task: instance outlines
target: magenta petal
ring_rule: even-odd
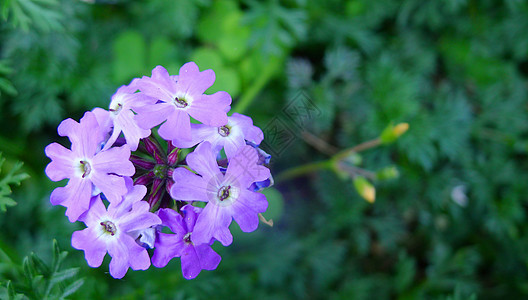
[[[91,177],[92,182],[96,187],[100,189],[110,202],[120,202],[122,198],[120,198],[128,192],[126,187],[124,178],[118,176],[106,174],[94,173]]]
[[[221,260],[221,257],[212,249],[210,245],[206,244],[202,244],[194,247],[195,250],[200,260],[200,264],[202,269],[207,270],[213,270],[217,268]]]
[[[158,66],[153,69],[151,78],[145,76],[137,81],[137,86],[141,92],[151,97],[167,102],[171,101],[173,95],[176,90],[175,88],[176,84],[170,77],[166,69],[161,66]]]
[[[81,214],[88,210],[92,191],[92,184],[90,180],[77,178],[73,177],[65,187],[56,188],[52,193],[50,197],[50,202],[54,205],[59,204],[67,208],[66,213],[70,222],[75,222]]]
[[[130,259],[129,260],[130,267],[134,270],[146,270],[150,267],[151,261],[150,263],[150,258],[146,249],[138,245],[133,238],[127,235],[125,235],[120,237],[119,241],[124,244],[128,249]]]
[[[186,245],[182,252],[181,259],[181,263],[182,271],[184,278],[188,279],[192,279],[196,277],[200,272],[202,270],[200,260],[196,252],[194,247],[191,245]]]
[[[58,128],[59,135],[68,137],[72,144],[71,148],[73,153],[83,156],[83,158],[89,158],[93,156],[98,149],[102,135],[100,131],[100,128],[94,113],[90,112],[86,112],[80,122],[79,124],[72,119],[67,119],[61,122]]]
[[[176,109],[173,113],[169,115],[166,122],[161,125],[158,132],[163,139],[168,140],[180,139],[186,141],[191,141],[191,131],[190,118],[188,114],[184,111],[180,109]]]
[[[100,226],[100,222],[101,218],[107,215],[107,210],[100,197],[100,194],[91,198],[89,208],[85,213],[80,216],[78,220],[83,222],[89,227],[96,227]]]
[[[239,199],[232,204],[233,213],[233,217],[240,227],[243,232],[251,232],[255,230],[258,226],[259,221],[258,214],[266,211],[268,203],[265,196],[262,194],[245,190],[244,189],[239,197]]]
[[[186,91],[190,94],[195,95],[200,95],[204,93],[208,88],[212,86],[215,80],[215,75],[214,71],[210,69],[199,72],[198,66],[193,62],[188,62],[181,67],[179,71],[179,75],[177,84],[179,90]]]
[[[168,116],[173,113],[176,109],[174,105],[166,103],[159,103],[155,104],[142,106],[136,109],[135,110],[137,114],[135,117],[135,120],[140,127],[146,129],[150,129],[160,124],[167,119]]]
[[[150,205],[145,201],[140,201],[133,204],[132,210],[120,219],[120,226],[122,230],[126,232],[147,228],[156,225],[161,224],[161,221],[159,217],[153,213],[149,212]]]
[[[184,214],[183,222],[184,222],[186,226],[187,232],[192,232],[198,216],[199,214],[203,209],[198,207],[193,206],[189,204],[184,206],[181,210]]]
[[[246,144],[244,138],[245,137],[239,136],[241,137],[225,138],[224,148],[226,155],[227,158],[231,158],[235,156],[239,150],[245,146]]]
[[[223,177],[221,173],[211,148],[211,143],[207,142],[204,142],[197,146],[195,150],[186,157],[186,160],[188,164],[193,170],[197,172],[207,181],[211,178],[219,180]]]
[[[169,227],[174,234],[170,236],[177,236],[181,240],[183,237],[187,232],[183,226],[182,223],[182,219],[183,217],[178,213],[172,209],[166,208],[158,210],[158,215],[162,221],[162,224]]]
[[[232,243],[233,238],[228,228],[232,220],[232,216],[227,212],[228,208],[221,207],[209,202],[198,217],[191,239],[196,245],[208,243],[214,238],[221,242],[225,247]]]
[[[257,165],[258,155],[256,149],[250,146],[245,146],[239,150],[235,156],[230,159],[225,176],[227,181],[232,182],[238,182],[241,187],[246,188],[250,186],[253,182],[265,180],[271,176],[269,169],[261,165]]]
[[[201,142],[205,140],[212,142],[211,139],[218,135],[218,131],[217,127],[214,127],[202,124],[191,124],[191,141],[187,141],[178,139],[173,140],[174,146],[180,148],[188,148],[192,147]]]
[[[264,137],[264,135],[261,129],[255,126],[253,126],[243,129],[245,138],[245,139],[255,144],[256,145],[260,145]]]
[[[121,279],[126,273],[129,267],[129,253],[127,247],[120,240],[113,240],[107,244],[108,252],[112,259],[109,265],[109,269],[111,276],[117,279]]]
[[[110,115],[110,112],[101,108],[94,108],[92,111],[96,118],[98,124],[99,124],[101,136],[101,141],[103,141],[111,131],[112,130],[113,122]]]
[[[130,176],[134,175],[135,171],[134,165],[129,161],[130,153],[131,153],[128,144],[120,147],[116,147],[97,153],[93,159],[93,163],[92,168],[98,173],[106,174],[108,173],[112,173],[125,176]]]
[[[183,240],[178,236],[174,234],[159,233],[155,246],[154,254],[152,258],[152,264],[156,267],[160,268],[165,267],[172,258],[181,256],[181,251],[184,246]]]
[[[171,188],[170,193],[171,197],[176,200],[195,201],[208,201],[206,192],[207,182],[201,177],[184,168],[178,168],[173,171],[173,178],[175,182]]]
[[[226,92],[221,91],[211,95],[202,95],[199,99],[195,99],[190,106],[188,110],[189,114],[194,118],[208,125],[213,126],[221,126],[226,125],[228,121],[227,115],[225,112],[225,108],[230,105],[231,101],[231,96]]]
[[[101,265],[105,255],[106,255],[106,246],[103,240],[100,240],[98,235],[90,228],[87,228],[81,231],[75,231],[72,235],[72,247],[80,250],[84,250],[85,254],[85,258],[87,262],[90,267],[98,267]]]
[[[135,120],[135,116],[132,111],[128,110],[123,112],[116,117],[115,123],[119,125],[120,130],[122,131],[129,146],[131,151],[136,151],[139,143],[139,140],[143,138],[148,137],[151,133],[149,129],[144,129],[139,127]]]
[[[61,145],[57,143],[52,143],[45,148],[45,152],[48,157],[53,160],[47,166],[45,170],[46,175],[53,181],[58,181],[63,179],[72,177],[74,175],[75,171],[73,166],[75,162],[74,161],[75,158],[72,152]]]

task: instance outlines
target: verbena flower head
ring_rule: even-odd
[[[214,83],[215,75],[212,70],[200,71],[194,62],[183,65],[178,75],[170,75],[161,65],[153,69],[152,76],[133,79],[130,84],[120,87],[112,97],[108,109],[96,108],[84,115],[79,122],[69,119],[63,121],[58,128],[59,135],[68,137],[71,143],[71,150],[54,142],[44,149],[51,161],[46,168],[46,173],[52,181],[69,180],[66,186],[55,188],[50,197],[51,204],[66,206],[66,214],[71,222],[82,221],[88,227],[72,235],[72,246],[85,252],[86,259],[91,268],[100,266],[107,252],[111,257],[110,274],[115,278],[123,278],[128,269],[145,270],[151,265],[151,258],[147,249],[153,249],[152,263],[157,267],[165,267],[171,259],[180,257],[183,275],[187,279],[195,278],[202,270],[214,270],[222,259],[210,246],[217,241],[226,246],[232,243],[233,239],[228,226],[234,219],[246,233],[255,230],[259,222],[259,214],[265,212],[268,204],[265,196],[257,191],[274,183],[267,167],[270,157],[257,146],[263,141],[262,131],[254,125],[250,117],[235,113],[228,117],[231,101],[228,93],[220,92],[210,95],[203,94]],[[191,126],[190,116],[202,123]],[[200,202],[206,202],[203,209],[196,205]]]

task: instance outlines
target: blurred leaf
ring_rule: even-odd
[[[8,196],[12,193],[10,185],[20,185],[21,181],[28,178],[29,176],[28,174],[19,172],[23,164],[20,162],[16,162],[8,171],[8,172],[0,177],[0,211],[5,212],[7,206],[12,206],[17,205],[15,201]],[[2,171],[7,171],[3,169],[6,159],[2,157],[2,155],[0,152],[0,176]]]
[[[126,31],[119,35],[114,42],[113,47],[113,51],[115,58],[113,68],[114,80],[119,83],[128,82],[134,77],[140,77],[146,73],[147,66],[146,65],[146,44],[142,35],[136,31]]]
[[[250,40],[250,44],[259,49],[266,55],[279,55],[285,52],[285,50],[291,47],[297,42],[305,38],[307,28],[305,23],[307,18],[306,13],[299,9],[290,9],[280,6],[278,1],[261,2],[253,1],[249,1],[250,8],[243,19],[243,23],[249,25],[252,29],[252,36]]]
[[[33,25],[44,32],[62,29],[62,15],[56,11],[60,6],[58,1],[54,0],[6,0],[0,5],[2,20],[11,22],[16,27],[20,27],[25,30],[27,30]]]

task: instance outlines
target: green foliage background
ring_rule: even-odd
[[[524,0],[351,1],[282,0],[266,1],[156,0],[142,1],[4,0],[0,1],[0,151],[3,155],[0,179],[11,171],[11,178],[3,181],[0,208],[18,203],[0,214],[0,296],[19,293],[37,299],[25,277],[24,257],[34,251],[48,265],[52,260],[52,239],[71,254],[62,261],[69,276],[55,295],[68,295],[70,287],[84,277],[84,284],[69,299],[204,299],[305,299],[518,299],[528,297],[528,163],[527,73],[528,69],[528,4]],[[176,258],[166,268],[129,272],[123,280],[113,280],[107,272],[108,258],[98,270],[88,267],[81,252],[70,247],[71,233],[83,225],[69,223],[62,207],[52,207],[48,199],[53,188],[64,183],[51,183],[44,174],[44,147],[52,141],[68,142],[57,135],[56,127],[65,117],[79,119],[86,110],[107,106],[112,92],[135,77],[147,75],[159,63],[175,74],[186,61],[195,61],[201,69],[213,68],[218,78],[210,91],[225,90],[233,96],[234,109],[251,115],[257,125],[266,128],[299,91],[304,91],[322,113],[303,125],[304,129],[342,150],[378,136],[390,122],[409,122],[410,130],[394,144],[368,151],[362,157],[361,167],[374,171],[393,165],[399,170],[400,178],[375,182],[378,200],[370,205],[357,194],[351,181],[326,170],[276,184],[276,188],[267,191],[271,204],[266,216],[275,220],[273,229],[262,224],[255,233],[244,234],[234,225],[235,242],[228,248],[216,247],[223,259],[217,271],[202,272],[196,280],[188,281],[183,278]],[[294,137],[285,150],[271,160],[274,175],[290,167],[329,158],[300,139],[300,127],[291,127]],[[50,283],[59,275],[43,272],[38,282]],[[18,188],[12,186],[29,175]]]

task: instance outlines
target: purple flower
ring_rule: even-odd
[[[186,205],[181,210],[184,215],[183,217],[175,211],[171,209],[161,209],[158,214],[164,225],[170,228],[174,234],[158,233],[158,237],[155,246],[156,246],[152,261],[153,265],[160,268],[166,266],[171,259],[175,257],[181,257],[181,264],[183,276],[187,279],[193,279],[199,274],[201,270],[215,270],[220,262],[221,258],[211,247],[212,242],[197,244],[193,243],[192,238],[193,230],[195,226],[196,220],[202,209],[191,205]]]
[[[112,202],[120,202],[122,195],[127,193],[124,176],[132,176],[135,171],[133,164],[129,161],[130,151],[128,145],[99,152],[102,135],[95,116],[92,112],[87,112],[79,123],[71,119],[63,120],[58,128],[59,135],[68,137],[72,143],[70,151],[56,142],[47,146],[45,150],[46,155],[52,160],[46,168],[45,172],[51,180],[58,181],[68,178],[70,179],[65,187],[56,188],[50,196],[50,200],[53,205],[61,204],[67,208],[66,214],[71,222],[76,221],[80,215],[89,209],[90,201],[93,192],[98,189]]]
[[[125,138],[127,143],[132,151],[136,151],[140,139],[150,135],[150,129],[143,129],[137,124],[133,110],[146,105],[153,105],[157,100],[140,93],[134,93],[138,90],[137,83],[139,79],[135,79],[127,86],[121,86],[112,97],[109,107],[109,111],[98,108],[94,109],[98,120],[99,124],[109,132],[113,131],[104,147],[104,151],[112,146],[122,132]]]
[[[260,144],[263,139],[263,133],[261,129],[253,125],[253,122],[251,118],[241,114],[233,113],[232,117],[228,117],[228,121],[226,125],[220,126],[210,126],[203,124],[191,124],[191,131],[192,141],[174,140],[174,146],[181,148],[189,148],[203,141],[207,141],[212,144],[212,148],[215,153],[219,153],[223,147],[227,157],[230,158],[236,154],[238,150],[246,145],[246,140],[256,145]]]
[[[107,210],[99,196],[94,197],[90,209],[80,219],[87,225],[86,229],[74,232],[72,236],[72,246],[77,249],[84,250],[86,259],[89,266],[94,267],[100,266],[107,252],[112,258],[109,267],[111,275],[115,278],[122,278],[130,267],[134,270],[146,270],[150,265],[150,258],[146,249],[140,246],[129,233],[151,227],[161,223],[160,218],[149,211],[149,204],[141,200],[147,192],[144,186],[136,185],[131,188],[129,192],[119,204],[111,203]]]
[[[152,70],[152,77],[144,77],[138,81],[137,85],[142,94],[159,100],[156,104],[144,106],[138,109],[136,118],[140,126],[149,129],[165,121],[159,128],[159,135],[166,140],[177,140],[191,141],[191,131],[190,116],[205,124],[213,126],[221,126],[227,123],[226,107],[231,104],[231,96],[226,92],[218,92],[212,95],[205,95],[204,92],[214,83],[215,75],[211,69],[200,72],[195,62],[189,62],[182,66],[177,78],[171,77],[165,68],[158,66]]]
[[[188,164],[198,175],[184,168],[176,168],[173,173],[174,184],[171,189],[171,195],[174,199],[190,201],[203,201],[208,202],[197,220],[192,239],[195,244],[208,243],[213,237],[226,246],[232,243],[232,236],[228,228],[233,218],[237,222],[243,232],[253,232],[258,226],[259,219],[258,214],[266,211],[268,204],[266,198],[263,194],[247,190],[253,182],[265,180],[271,176],[268,168],[257,164],[258,156],[256,150],[250,146],[245,146],[233,157],[229,161],[225,175],[220,170],[217,164],[209,142],[202,142],[186,159]]]

